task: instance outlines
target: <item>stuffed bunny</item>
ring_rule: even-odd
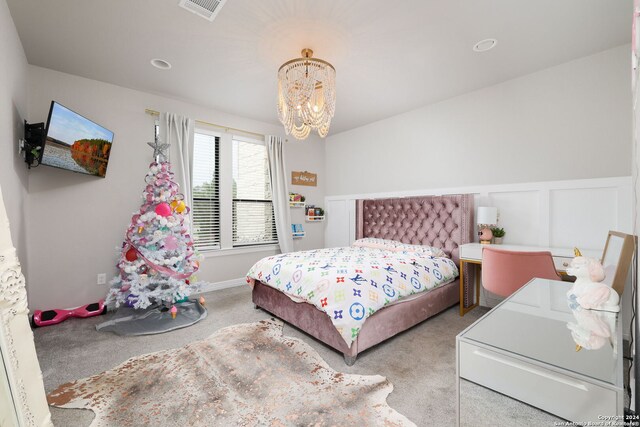
[[[607,311],[612,312],[619,312],[619,294],[605,283],[602,283],[605,277],[604,269],[598,260],[586,257],[578,256],[573,259],[567,273],[577,278],[573,286],[567,293],[570,300],[575,300],[582,308]]]

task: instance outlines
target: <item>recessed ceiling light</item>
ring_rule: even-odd
[[[484,52],[489,50],[495,47],[497,43],[496,39],[489,38],[491,39],[486,39],[480,41],[474,45],[473,50],[477,52]]]
[[[150,61],[151,64],[155,67],[159,69],[166,70],[170,69],[172,66],[168,61],[161,59],[155,58]]]

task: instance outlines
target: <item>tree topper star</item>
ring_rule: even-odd
[[[166,151],[171,145],[167,143],[161,143],[157,137],[154,142],[148,142],[147,144],[154,149],[153,155],[156,162],[158,163],[167,161],[167,156]]]

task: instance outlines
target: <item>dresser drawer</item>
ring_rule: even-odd
[[[590,421],[602,421],[602,416],[622,415],[622,391],[603,387],[529,363],[465,342],[459,341],[459,373],[461,377],[509,396],[571,421],[577,422]]]
[[[573,258],[566,257],[562,257],[554,256],[553,259],[554,265],[557,271],[561,272],[559,271],[565,272],[566,270],[569,266]]]

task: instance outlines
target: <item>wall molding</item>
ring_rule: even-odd
[[[615,229],[625,232],[632,232],[632,177],[619,177],[469,186],[341,195],[329,195],[324,198],[327,215],[325,234],[326,246],[342,246],[351,244],[355,235],[355,200],[362,199],[457,194],[474,194],[475,206],[497,206],[501,212],[500,225],[506,228],[505,243],[545,246],[567,246],[581,245],[584,249],[602,249],[607,235],[596,227]],[[584,230],[593,231],[593,236],[585,236]]]
[[[234,287],[247,286],[245,277],[241,277],[243,278],[232,279],[224,281],[216,282],[205,282],[200,288],[199,293],[203,293],[221,290]]]
[[[433,195],[437,196],[451,194],[479,194],[495,192],[561,189],[588,188],[602,188],[626,185],[631,186],[632,180],[631,176],[623,176],[621,177],[596,178],[573,180],[547,181],[503,184],[495,184],[468,186],[446,187],[412,190],[394,191],[374,193],[361,193],[342,195],[327,195],[324,201],[350,199],[375,198],[406,197]]]

